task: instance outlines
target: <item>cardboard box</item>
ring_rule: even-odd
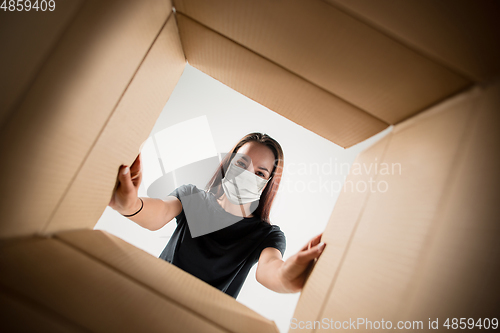
[[[486,1],[379,1],[283,1],[175,0],[175,12],[170,1],[60,1],[56,1],[57,11],[36,13],[0,11],[2,53],[0,147],[3,181],[0,266],[0,286],[3,323],[12,330],[63,331],[278,331],[274,323],[251,311],[224,294],[176,268],[106,233],[91,230],[109,201],[119,165],[132,162],[183,71],[186,61],[236,90],[323,137],[347,148],[394,124],[394,132],[358,156],[356,163],[400,165],[387,174],[375,170],[348,178],[323,236],[327,246],[305,285],[294,316],[298,329],[311,332],[360,318],[374,326],[390,319],[393,329],[399,321],[421,321],[425,330],[438,317],[441,331],[446,318],[497,318],[500,296],[498,196],[500,160],[498,156],[500,112],[498,3]],[[362,192],[348,186],[373,179],[384,182],[388,191]]]
[[[500,178],[495,170],[500,166],[500,158],[496,155],[500,138],[496,129],[499,125],[500,83],[483,90],[479,87],[455,97],[396,126],[390,134],[358,156],[355,162],[363,165],[378,164],[379,173],[373,166],[369,174],[349,176],[323,236],[327,245],[301,295],[294,317],[305,323],[333,319],[340,322],[361,319],[374,321],[391,321],[394,329],[399,321],[421,321],[427,331],[429,322],[439,318],[439,330],[445,330],[442,324],[449,318],[497,318],[500,306],[498,280],[500,276],[498,235],[499,231],[498,209],[495,204],[499,197],[496,191]],[[350,189],[360,182],[368,183],[370,177],[379,184],[387,184],[387,190],[361,193]],[[390,167],[396,165],[394,172],[380,172],[385,162]],[[370,329],[361,324],[361,329]]]
[[[136,332],[140,331],[159,332],[277,332],[274,323],[237,302],[231,297],[178,268],[161,260],[106,232],[87,229],[57,233],[53,238],[31,237],[8,242],[2,245],[0,255],[2,295],[2,315],[7,327],[21,331],[49,331]]]

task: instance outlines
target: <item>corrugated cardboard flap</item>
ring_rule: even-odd
[[[176,267],[139,249],[109,233],[97,230],[76,230],[57,234],[52,238],[30,238],[7,242],[2,245],[0,253],[0,284],[3,295],[7,294],[6,303],[23,304],[24,309],[34,309],[44,314],[38,322],[4,322],[6,326],[19,325],[26,328],[33,328],[46,322],[56,322],[53,326],[69,328],[74,331],[85,330],[107,332],[139,332],[278,332],[274,323],[244,306],[231,297]]]
[[[388,127],[387,123],[336,96],[277,64],[238,44],[184,15],[177,13],[177,17],[182,45],[187,59],[190,64],[239,92],[285,117],[327,139],[343,147],[349,147],[370,137]]]
[[[159,36],[169,17],[173,18],[169,1],[86,1],[54,47],[18,105],[6,119],[0,130],[0,153],[5,163],[0,163],[0,173],[6,176],[3,183],[4,193],[0,205],[4,220],[0,225],[0,238],[31,235],[43,232],[66,195],[71,193],[70,186],[89,159],[98,162],[90,166],[92,177],[96,176],[96,170],[105,167],[115,175],[119,165],[133,158],[142,142],[146,139],[149,131],[165,103],[169,93],[165,88],[173,81],[174,86],[185,64],[185,59],[180,48],[173,43],[169,57],[176,65],[171,72],[151,61],[162,57],[150,57],[155,51],[166,47],[161,45],[151,48],[155,44],[167,44],[169,32],[177,35],[175,24],[170,24],[161,36]],[[87,212],[91,211],[95,221],[104,208],[114,184],[114,178],[108,178],[104,183],[108,193],[100,192],[97,203],[89,196],[90,205],[81,205],[83,201],[65,202],[63,206],[84,206]],[[137,95],[144,106],[140,114],[142,121],[138,122],[130,114],[137,110]],[[122,137],[113,118],[123,116],[122,128],[132,128]],[[157,103],[146,104],[142,100],[148,96],[137,92],[141,89],[161,96],[149,99]],[[95,158],[104,140],[107,151],[103,154],[107,160]],[[158,67],[158,75],[145,75],[151,64]],[[73,218],[66,218],[66,223],[74,222]],[[51,227],[51,232],[57,231],[55,227]]]
[[[371,167],[372,172],[378,166],[377,172],[360,176],[353,173],[347,179],[324,235],[327,246],[308,280],[294,315],[300,321],[320,321],[325,318],[340,322],[361,319],[367,321],[391,321],[393,330],[399,320],[421,321],[426,329],[429,319],[439,318],[439,325],[453,318],[494,318],[498,314],[500,289],[498,283],[500,272],[498,262],[500,229],[498,225],[498,197],[500,158],[496,154],[500,140],[499,125],[500,81],[484,88],[478,87],[455,97],[396,127],[391,134],[361,154],[356,161]],[[359,190],[356,181],[366,181],[371,176],[377,190]],[[364,324],[359,328],[369,330]]]

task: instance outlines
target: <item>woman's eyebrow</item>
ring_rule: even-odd
[[[264,170],[268,172],[269,173],[270,173],[268,169],[262,166],[257,167],[262,170]]]

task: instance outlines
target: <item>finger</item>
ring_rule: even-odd
[[[311,241],[311,246],[314,246],[320,243],[321,241],[322,233],[314,237]]]
[[[310,249],[310,242],[309,242],[301,248],[300,251],[305,251]]]
[[[118,176],[122,190],[126,192],[131,191],[134,189],[133,183],[132,182],[130,168],[126,166],[125,166],[120,169],[119,176]]]
[[[134,187],[138,187],[140,184],[142,180],[142,167],[141,154],[139,154],[134,162],[131,167],[131,177]]]
[[[139,154],[134,161],[130,168],[132,179],[137,178],[138,176],[141,172],[142,167],[141,158],[141,154]]]
[[[305,245],[301,248],[301,251],[307,250],[316,245],[319,244],[322,236],[322,233],[313,238]]]
[[[309,249],[310,250],[300,251],[297,255],[297,262],[301,264],[303,264],[307,263],[315,258],[319,257],[321,253],[322,253],[324,249],[326,244],[325,243],[321,243],[314,246]]]

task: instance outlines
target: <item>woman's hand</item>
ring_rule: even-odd
[[[312,265],[321,254],[326,244],[320,242],[322,233],[313,238],[297,253],[286,260],[279,270],[279,275],[283,285],[290,292],[299,292],[303,287],[312,267]]]
[[[141,154],[139,154],[136,159],[130,167],[122,165],[118,172],[116,185],[111,199],[108,205],[123,215],[129,215],[134,213],[141,208],[141,203],[138,197],[138,191],[142,178]]]

